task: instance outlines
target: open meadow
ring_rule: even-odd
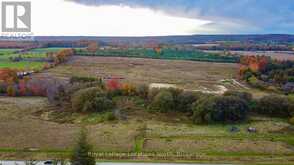
[[[161,113],[147,111],[142,100],[136,97],[117,97],[117,104],[123,117],[113,121],[105,121],[103,114],[95,113],[73,113],[49,103],[46,97],[0,97],[0,134],[6,136],[0,136],[0,159],[47,159],[68,155],[74,145],[79,131],[84,126],[88,129],[90,142],[93,146],[98,159],[114,160],[129,160],[148,161],[161,160],[185,162],[211,162],[222,163],[229,162],[255,164],[261,163],[278,164],[292,164],[294,157],[294,135],[292,126],[284,119],[273,118],[261,116],[251,116],[246,123],[232,124],[194,125],[189,117],[177,112]],[[67,81],[73,76],[100,77],[104,78],[115,77],[124,82],[138,84],[150,84],[154,83],[167,84],[172,84],[187,90],[198,90],[215,91],[219,85],[231,89],[245,89],[243,87],[228,81],[235,78],[238,64],[167,60],[113,57],[91,57],[73,56],[69,61],[52,68],[32,75],[36,78],[56,78]],[[127,152],[142,155],[137,157],[123,156],[114,156],[110,153],[123,154]],[[257,129],[257,133],[251,133],[246,130],[251,126]],[[239,131],[235,132],[230,131],[233,127],[237,127]]]
[[[236,63],[216,61],[212,62],[200,60],[171,58],[172,59],[137,58],[137,56],[109,57],[102,56],[74,55],[70,52],[69,56],[52,66],[29,76],[33,81],[30,89],[23,89],[23,84],[17,84],[19,92],[12,93],[12,96],[22,93],[26,96],[8,97],[4,94],[0,98],[0,134],[6,136],[0,136],[0,159],[37,159],[42,160],[60,157],[68,157],[76,142],[77,136],[81,129],[86,127],[88,131],[89,141],[92,145],[97,159],[102,160],[111,160],[124,161],[128,160],[145,161],[207,162],[225,163],[229,162],[251,164],[292,164],[294,159],[294,130],[292,125],[285,119],[260,115],[250,115],[246,120],[239,123],[221,124],[194,124],[192,112],[177,111],[157,112],[149,109],[149,101],[136,95],[119,95],[112,98],[116,108],[110,112],[99,112],[95,113],[74,111],[73,101],[63,101],[61,105],[52,103],[47,92],[47,97],[31,97],[35,89],[40,90],[43,85],[49,85],[48,89],[53,89],[59,81],[66,84],[64,88],[70,84],[74,87],[73,77],[86,81],[91,80],[103,80],[106,84],[110,80],[117,80],[121,83],[138,86],[145,84],[150,87],[166,87],[170,86],[182,89],[186,92],[201,92],[219,96],[230,90],[235,90],[251,92],[254,98],[260,98],[269,93],[253,88],[238,80],[240,64]],[[49,51],[55,53],[55,62],[62,48],[38,48],[20,53],[13,49],[2,49],[0,54],[0,68],[7,68],[23,70],[40,69],[47,63]],[[199,53],[201,59],[214,57]],[[41,83],[40,88],[35,88],[34,81]],[[249,132],[247,128],[255,128],[257,132]],[[210,95],[203,95],[204,99],[209,99]],[[115,118],[107,116],[113,113]],[[228,57],[220,57],[222,61]],[[71,99],[75,96],[68,94]],[[33,92],[28,94],[28,90],[32,90]],[[127,91],[131,92],[131,88]]]
[[[294,165],[294,0],[139,0],[31,0],[21,1],[5,0],[1,2],[0,59],[0,165],[191,165]]]
[[[236,54],[244,56],[268,56],[274,59],[279,60],[289,60],[293,61],[294,59],[294,52],[292,51],[227,51],[230,52],[232,54]],[[204,52],[215,53],[223,54],[225,52],[223,51],[218,51],[208,50]]]
[[[149,59],[137,58],[109,57],[92,57],[74,56],[70,61],[66,63],[49,70],[37,75],[38,76],[45,77],[49,75],[64,79],[68,79],[72,76],[85,76],[106,78],[116,78],[121,79],[121,81],[139,84],[150,84],[154,83],[165,84],[172,84],[184,89],[195,90],[219,90],[217,85],[222,85],[232,89],[237,89],[241,87],[235,84],[221,82],[223,80],[236,78],[238,68],[238,64],[230,63],[220,63],[202,62],[190,61],[168,60]]]
[[[122,111],[126,117],[120,120],[114,121],[101,122],[99,114],[75,114],[55,112],[60,110],[49,105],[46,98],[31,97],[21,98],[13,98],[1,97],[0,100],[1,105],[0,110],[0,134],[6,136],[0,136],[0,155],[1,159],[33,159],[50,159],[57,155],[67,155],[72,148],[75,142],[76,136],[83,124],[88,128],[90,141],[94,147],[94,151],[101,153],[107,153],[111,152],[120,153],[130,152],[134,153],[153,154],[170,154],[163,159],[182,161],[193,161],[204,162],[208,161],[222,163],[229,161],[239,163],[240,161],[250,164],[259,163],[282,164],[293,163],[294,153],[294,138],[293,129],[285,120],[265,117],[252,117],[248,123],[231,125],[194,125],[187,118],[175,113],[164,114],[147,112],[139,105],[129,100],[127,105],[120,105],[127,107]],[[122,158],[114,157],[106,154],[99,159],[132,159],[129,157]],[[159,157],[149,158],[142,156],[135,159],[143,161],[160,159]],[[246,131],[249,126],[257,128],[258,133],[250,133]],[[229,132],[232,126],[238,127],[240,132]],[[177,153],[183,153],[182,157],[178,157]]]

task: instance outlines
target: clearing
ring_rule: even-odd
[[[221,80],[236,78],[238,69],[238,64],[228,63],[220,63],[202,62],[188,61],[166,60],[135,58],[111,57],[92,57],[74,56],[68,63],[60,65],[54,68],[37,75],[46,77],[49,75],[63,79],[67,79],[72,76],[89,76],[105,78],[118,78],[125,82],[140,84],[144,83],[147,84],[157,83],[162,84],[172,84],[184,89],[192,90],[203,89],[214,90],[219,91],[219,85],[222,85],[229,89],[240,89],[240,86],[230,82],[224,82]]]

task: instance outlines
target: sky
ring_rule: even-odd
[[[294,0],[27,0],[32,2],[32,31],[34,35],[61,36],[155,36],[178,35],[209,34],[294,34]]]

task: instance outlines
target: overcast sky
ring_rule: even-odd
[[[294,34],[294,0],[31,0],[32,4],[32,32],[36,35],[67,35],[100,36],[142,36],[175,35],[208,34],[266,34],[273,33]]]

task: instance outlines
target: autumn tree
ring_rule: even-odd
[[[7,68],[5,69],[0,69],[0,80],[1,80],[7,83],[14,83],[18,81],[18,78],[16,70],[11,69]]]
[[[92,42],[88,45],[87,50],[88,51],[92,53],[96,53],[99,47],[97,42]]]
[[[108,80],[106,84],[106,88],[111,91],[120,89],[122,86],[120,82],[116,79],[111,79],[109,80]]]
[[[54,62],[55,64],[59,64],[65,62],[70,56],[74,55],[74,50],[72,49],[63,49],[59,51],[55,54],[54,55]]]

